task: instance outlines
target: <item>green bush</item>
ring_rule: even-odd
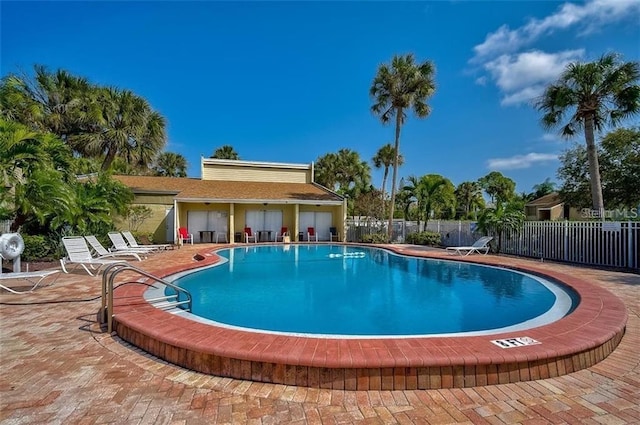
[[[30,261],[53,258],[57,247],[54,244],[50,243],[50,239],[40,235],[31,235],[21,234],[25,244],[25,248],[21,256],[22,261]]]
[[[425,231],[426,232],[413,233],[406,236],[406,242],[410,244],[422,245],[433,246],[437,246],[441,245],[441,237],[440,233],[435,232]]]
[[[146,244],[151,244],[155,243],[153,239],[153,233],[136,231],[131,231],[132,234],[138,243],[143,245]]]
[[[383,233],[375,233],[373,234],[363,235],[361,238],[361,242],[364,243],[369,243],[382,244],[389,243],[389,239],[387,234]]]

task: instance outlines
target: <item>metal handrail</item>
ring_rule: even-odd
[[[162,284],[186,296],[187,308],[191,312],[192,304],[192,297],[189,291],[137,267],[125,262],[120,262],[109,265],[104,269],[102,279],[102,304],[101,308],[103,316],[102,321],[106,317],[108,332],[111,333],[113,326],[113,286],[116,275],[123,271],[133,271]]]

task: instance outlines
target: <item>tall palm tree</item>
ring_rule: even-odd
[[[158,176],[181,177],[186,177],[187,161],[183,155],[172,152],[162,152],[155,161],[154,172]]]
[[[391,238],[395,203],[397,172],[399,165],[399,150],[401,128],[406,119],[406,110],[412,109],[417,117],[423,118],[429,115],[430,107],[425,101],[435,93],[435,84],[434,80],[435,68],[432,62],[426,61],[420,64],[416,64],[413,54],[401,56],[395,55],[390,64],[380,64],[370,90],[370,95],[374,100],[371,110],[375,115],[379,116],[382,123],[387,124],[395,117],[395,136],[394,149],[395,155],[392,182],[388,231]]]
[[[390,166],[394,165],[396,157],[394,149],[391,144],[386,144],[379,149],[372,160],[376,169],[384,168],[383,178],[381,188],[381,193],[383,205],[382,206],[382,212],[383,218],[385,210],[384,206],[385,202],[386,183]],[[400,166],[405,162],[403,157],[400,153],[398,156],[398,165]]]
[[[238,154],[231,145],[223,145],[215,150],[210,158],[222,159],[237,160],[241,160]]]
[[[569,64],[556,82],[548,86],[536,104],[537,109],[543,112],[542,124],[546,129],[562,125],[561,134],[565,137],[574,136],[580,128],[584,130],[589,168],[592,202],[593,208],[601,212],[604,208],[601,180],[594,131],[601,131],[606,124],[616,125],[623,120],[640,112],[640,64],[636,62],[620,62],[618,54],[605,54],[597,61],[586,63],[574,62]],[[568,122],[564,123],[563,118],[570,110],[572,114]]]

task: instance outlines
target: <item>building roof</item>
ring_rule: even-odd
[[[530,207],[546,208],[550,208],[561,205],[564,203],[561,199],[559,193],[555,192],[550,193],[527,203],[525,206]]]
[[[174,194],[176,200],[183,202],[223,202],[248,203],[261,202],[327,204],[337,205],[343,203],[343,197],[319,185],[312,183],[287,183],[203,180],[189,178],[116,175],[114,178],[131,188],[134,193]]]

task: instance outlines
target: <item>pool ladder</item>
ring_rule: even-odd
[[[137,267],[125,262],[119,262],[107,266],[104,270],[102,278],[102,297],[100,313],[99,315],[101,323],[107,323],[107,330],[110,334],[113,329],[113,312],[114,306],[113,297],[113,293],[115,277],[120,273],[126,271],[132,271],[154,281],[162,284],[174,290],[175,293],[145,300],[156,307],[165,310],[172,310],[176,312],[191,311],[192,305],[192,297],[189,291]],[[180,294],[184,295],[184,299],[180,299]],[[135,282],[142,283],[140,281]]]

